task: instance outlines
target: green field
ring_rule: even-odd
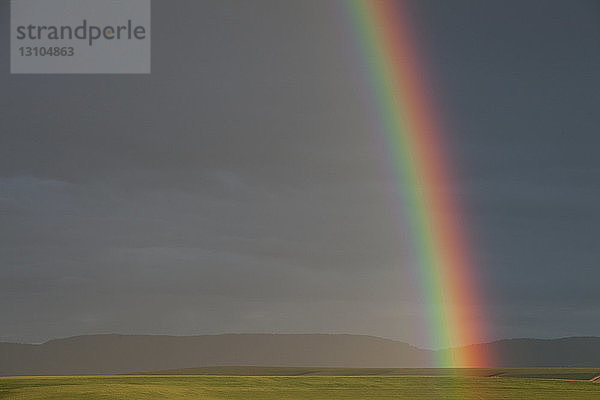
[[[462,376],[485,377],[524,378],[561,379],[570,380],[589,380],[600,375],[600,368],[466,368],[462,369],[452,368],[342,368],[320,367],[273,367],[251,366],[220,366],[216,367],[202,367],[141,372],[136,374],[145,375],[217,375],[240,376]]]
[[[90,400],[129,399],[143,400],[158,399],[263,399],[309,399],[313,400],[386,399],[455,399],[459,400],[480,399],[504,399],[583,400],[600,399],[600,384],[583,381],[555,380],[534,378],[503,378],[468,376],[294,376],[229,376],[167,375],[135,376],[60,377],[10,377],[0,378],[0,399],[31,400],[59,400],[82,399]]]

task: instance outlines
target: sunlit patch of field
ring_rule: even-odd
[[[255,366],[219,366],[215,367],[204,367],[150,371],[138,373],[145,375],[219,375],[242,376],[462,376],[532,378],[576,380],[589,380],[600,375],[600,368],[466,368],[462,369],[448,368],[342,368],[320,367],[277,367]]]
[[[156,399],[229,399],[259,399],[263,400],[278,399],[344,400],[357,399],[454,399],[458,400],[481,399],[491,400],[500,399],[532,399],[555,400],[563,399],[580,400],[600,399],[600,384],[583,381],[556,380],[528,378],[496,378],[472,376],[260,376],[230,376],[166,375],[138,376],[56,377],[12,377],[0,378],[0,399],[31,400],[59,400],[82,399],[90,400],[127,399],[145,400]]]

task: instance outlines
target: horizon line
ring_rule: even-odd
[[[129,333],[107,332],[105,333],[91,333],[51,338],[41,342],[26,342],[8,341],[0,340],[0,344],[36,345],[43,345],[53,341],[65,340],[83,337],[102,336],[147,336],[162,337],[185,338],[216,336],[234,336],[232,335],[247,336],[257,335],[266,336],[346,336],[366,337],[390,341],[404,344],[420,350],[435,352],[444,351],[453,349],[492,344],[504,341],[519,340],[532,340],[551,341],[569,339],[582,339],[589,338],[600,339],[600,336],[586,335],[575,335],[546,338],[536,337],[516,337],[495,339],[491,341],[461,345],[454,347],[433,349],[414,345],[406,341],[369,334],[347,333],[302,332],[290,333],[260,332],[231,332],[200,334],[169,334],[147,333]]]

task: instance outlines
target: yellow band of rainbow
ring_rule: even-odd
[[[411,232],[415,261],[428,310],[428,327],[431,347],[443,349],[469,344],[483,343],[486,339],[486,324],[476,271],[466,239],[465,222],[453,192],[455,185],[452,167],[436,114],[431,104],[431,94],[417,51],[417,43],[411,34],[408,15],[403,2],[391,0],[342,0],[354,32],[369,83],[371,101],[374,101],[380,130],[385,137],[386,146],[389,150],[406,220],[403,228]],[[442,367],[483,367],[492,365],[491,355],[484,352],[484,346],[468,346],[455,351],[440,352],[436,365]]]

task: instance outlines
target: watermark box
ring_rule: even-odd
[[[107,73],[143,74],[150,73],[151,61],[151,7],[150,0],[11,0],[11,74],[84,74]]]

